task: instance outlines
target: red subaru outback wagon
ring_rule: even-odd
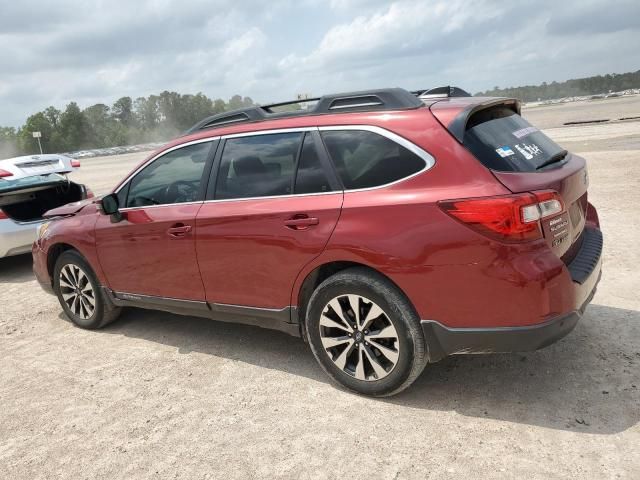
[[[587,197],[588,176],[584,159],[564,150],[521,117],[519,103],[513,99],[468,97],[455,88],[421,96],[399,88],[323,96],[310,108],[280,104],[250,108],[209,117],[144,161],[105,197],[52,209],[33,246],[34,270],[43,287],[56,294],[65,313],[79,328],[97,329],[116,319],[122,307],[132,306],[278,329],[306,340],[320,365],[333,380],[356,392],[379,396],[395,394],[410,385],[427,365],[451,354],[538,350],[571,332],[594,294],[601,272],[602,237],[597,214]]]

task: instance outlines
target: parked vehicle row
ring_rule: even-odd
[[[56,295],[66,315],[78,326],[95,330],[117,319],[121,308],[132,306],[275,328],[303,338],[328,376],[351,391],[378,396],[392,395],[411,385],[426,365],[451,354],[535,350],[568,335],[580,318],[600,282],[602,240],[597,211],[588,201],[586,160],[563,149],[520,116],[519,103],[514,99],[456,96],[456,89],[423,95],[424,101],[400,88],[324,96],[311,109],[274,113],[270,106],[254,107],[205,118],[188,132],[145,160],[108,195],[51,210],[33,246],[34,271],[44,289]]]
[[[103,156],[118,155],[128,153],[133,153],[154,150],[165,144],[162,142],[156,142],[154,143],[150,143],[137,145],[123,146],[78,151],[76,152],[64,153],[63,155],[76,159],[89,158]]]

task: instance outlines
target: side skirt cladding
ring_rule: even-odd
[[[103,286],[103,294],[108,301],[117,306],[124,307],[133,307],[163,311],[180,315],[193,316],[230,323],[237,323],[256,326],[280,331],[296,337],[300,336],[299,324],[290,322],[291,318],[295,318],[295,307],[288,306],[282,309],[273,309],[213,303],[208,302],[177,299],[120,292],[115,292]]]

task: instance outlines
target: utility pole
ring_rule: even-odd
[[[34,138],[37,138],[38,143],[40,152],[40,154],[43,154],[43,152],[40,138],[42,136],[40,131],[35,131],[31,133]]]

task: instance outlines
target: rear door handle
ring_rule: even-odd
[[[186,225],[178,224],[179,225],[175,225],[167,230],[167,233],[170,237],[175,238],[179,238],[184,237],[187,233],[191,231],[192,227],[190,225]]]
[[[284,224],[287,227],[294,230],[304,230],[312,226],[319,224],[319,219],[315,217],[309,217],[305,215],[297,215],[289,219],[285,220]]]

